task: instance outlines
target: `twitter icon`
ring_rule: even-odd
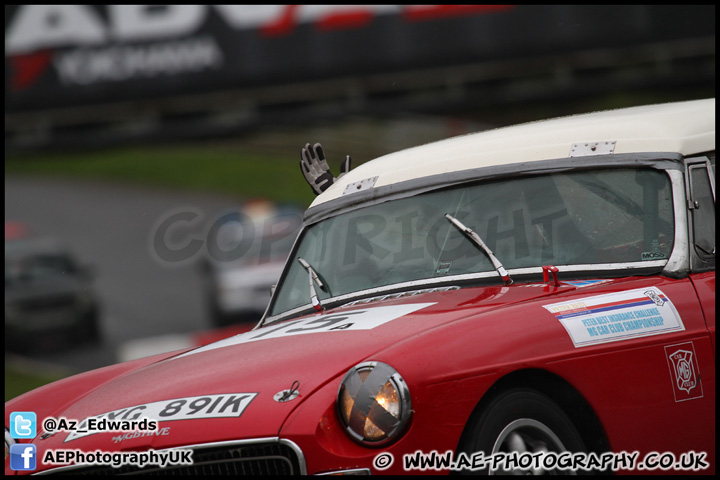
[[[35,438],[37,430],[37,418],[35,412],[12,412],[10,416],[10,423],[9,428],[11,437],[18,439],[30,439]]]

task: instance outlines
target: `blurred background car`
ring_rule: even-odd
[[[272,288],[279,278],[302,222],[302,209],[293,205],[278,205],[265,200],[252,200],[244,204],[241,208],[223,213],[211,227],[208,237],[208,254],[200,263],[206,289],[206,298],[212,325],[218,327],[223,327],[238,323],[251,323],[259,320],[269,303]]]
[[[22,351],[30,349],[54,349],[87,342],[100,342],[101,332],[99,322],[99,303],[92,286],[93,274],[89,266],[81,265],[61,241],[51,238],[6,236],[5,251],[5,351]]]

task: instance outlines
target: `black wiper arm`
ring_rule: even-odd
[[[319,300],[317,293],[314,286],[315,282],[323,291],[327,291],[326,287],[310,264],[307,261],[300,257],[298,257],[298,261],[301,265],[309,274],[309,283],[310,287],[311,301],[313,308],[317,311],[322,311],[323,307]]]
[[[445,216],[454,226],[468,237],[477,246],[487,255],[502,279],[505,285],[511,285],[513,282],[509,275],[500,262],[479,236],[471,229],[449,214],[445,214]]]

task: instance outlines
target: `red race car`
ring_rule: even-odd
[[[579,115],[467,135],[394,153],[351,169],[348,157],[337,179],[332,175],[320,144],[302,148],[301,169],[318,196],[304,215],[304,224],[263,318],[253,330],[201,347],[137,360],[81,374],[38,389],[6,403],[6,474],[71,472],[126,473],[144,470],[160,473],[238,474],[567,473],[715,473],[715,100],[709,99]]]

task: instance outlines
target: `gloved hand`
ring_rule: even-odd
[[[351,159],[349,155],[346,156],[340,167],[340,174],[337,178],[333,177],[326,160],[324,154],[321,144],[317,143],[312,146],[308,143],[301,149],[301,156],[300,167],[303,174],[316,195],[323,192],[346,173],[351,169]]]

